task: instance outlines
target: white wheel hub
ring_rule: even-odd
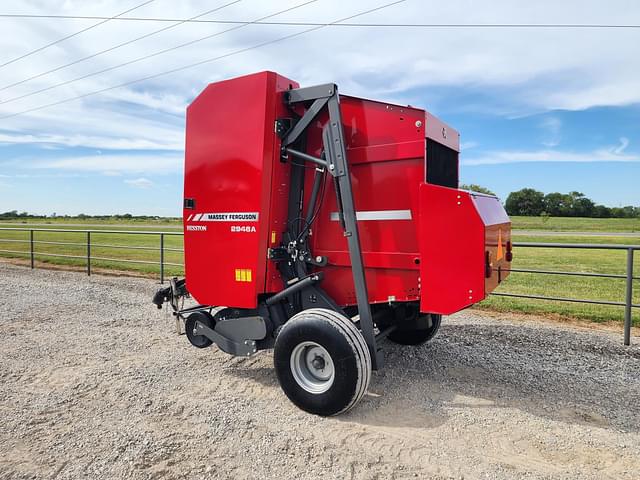
[[[332,386],[335,375],[335,370],[333,361],[328,351],[322,346],[315,342],[307,341],[299,344],[293,349],[290,359],[290,365],[293,376],[300,387],[312,394],[320,394],[326,392]]]

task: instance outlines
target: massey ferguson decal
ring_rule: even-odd
[[[258,212],[224,212],[222,213],[209,213],[193,214],[188,217],[186,221],[201,222],[257,222],[259,214]]]

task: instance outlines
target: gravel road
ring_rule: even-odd
[[[2,284],[0,336],[0,479],[230,478],[367,479],[379,478],[492,479],[537,478],[640,479],[640,347],[623,348],[620,334],[467,311],[445,319],[440,333],[432,343],[418,348],[384,344],[387,366],[373,376],[369,392],[355,409],[341,417],[325,419],[306,414],[290,404],[277,385],[270,351],[245,359],[233,358],[215,349],[197,350],[174,332],[175,321],[149,303],[157,285],[151,280],[122,277],[86,276],[79,273],[29,269],[0,263]]]

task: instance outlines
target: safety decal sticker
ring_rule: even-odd
[[[235,269],[235,278],[236,282],[251,282],[252,280],[252,270],[250,269]]]

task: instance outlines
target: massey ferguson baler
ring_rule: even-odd
[[[372,371],[382,366],[381,338],[405,345],[418,345],[434,337],[444,315],[451,314],[483,300],[508,275],[511,258],[510,221],[497,197],[458,190],[459,133],[422,109],[342,95],[334,84],[302,88],[295,82],[272,72],[264,72],[210,84],[187,109],[184,209],[185,280],[173,280],[169,288],[159,291],[154,301],[159,306],[169,300],[177,316],[184,321],[186,336],[195,347],[204,348],[214,344],[231,355],[250,356],[261,350],[273,348],[276,373],[283,391],[299,408],[321,415],[335,415],[353,407],[367,390]],[[181,310],[179,298],[190,295],[199,305]]]

